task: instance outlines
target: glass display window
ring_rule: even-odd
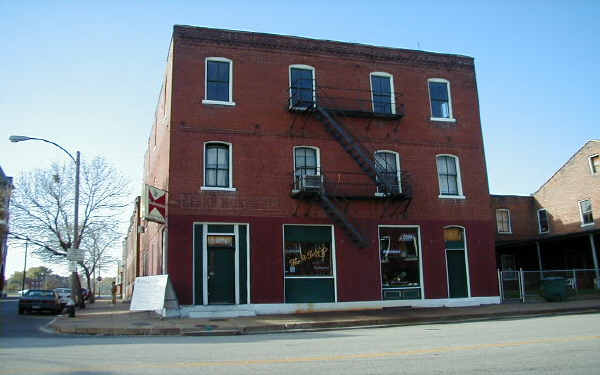
[[[380,227],[379,234],[382,283],[382,288],[420,288],[421,284],[420,265],[420,241],[418,228],[414,227]]]

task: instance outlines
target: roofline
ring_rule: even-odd
[[[600,140],[598,139],[593,139],[586,141],[560,168],[559,168],[553,173],[551,177],[544,182],[533,194],[535,195],[558,174],[558,172],[562,170],[566,165],[570,163],[573,158],[583,150],[589,143],[594,142],[600,142]]]
[[[413,61],[421,64],[450,65],[474,69],[474,58],[465,55],[441,53],[354,43],[277,34],[210,28],[186,25],[173,25],[173,39],[183,39],[234,45],[243,45],[266,49],[280,49],[297,50],[309,53],[323,53],[367,57],[408,63]]]

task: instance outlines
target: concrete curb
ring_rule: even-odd
[[[167,328],[140,327],[136,328],[122,327],[87,327],[61,326],[57,318],[46,326],[59,334],[92,335],[115,336],[123,335],[130,336],[227,336],[303,332],[329,331],[334,330],[368,328],[376,328],[432,324],[460,323],[469,322],[498,320],[521,319],[550,316],[577,314],[600,313],[600,307],[580,307],[582,308],[548,309],[516,312],[512,311],[489,314],[468,313],[459,315],[428,317],[417,317],[379,318],[358,320],[315,322],[287,323],[243,327],[235,329],[207,329],[181,328],[177,327]]]

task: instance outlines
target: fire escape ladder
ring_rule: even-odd
[[[342,147],[356,162],[363,171],[374,181],[384,194],[389,195],[394,195],[399,192],[399,188],[390,176],[385,173],[385,168],[378,163],[371,157],[369,152],[362,145],[346,128],[340,121],[335,119],[331,111],[318,105],[315,108],[318,115],[318,119],[326,126],[326,130],[339,142]]]
[[[342,211],[336,207],[336,205],[329,199],[323,191],[319,196],[319,202],[322,207],[329,217],[335,222],[341,224],[342,227],[351,240],[361,248],[367,248],[368,242],[360,232],[356,228],[346,217]]]

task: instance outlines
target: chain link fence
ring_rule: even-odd
[[[502,271],[498,270],[499,286],[500,295],[502,302],[540,302],[546,300],[583,299],[587,299],[600,298],[600,269],[581,269],[559,270],[529,271],[523,271],[522,269],[518,271]],[[550,297],[551,292],[557,295],[556,299]]]

